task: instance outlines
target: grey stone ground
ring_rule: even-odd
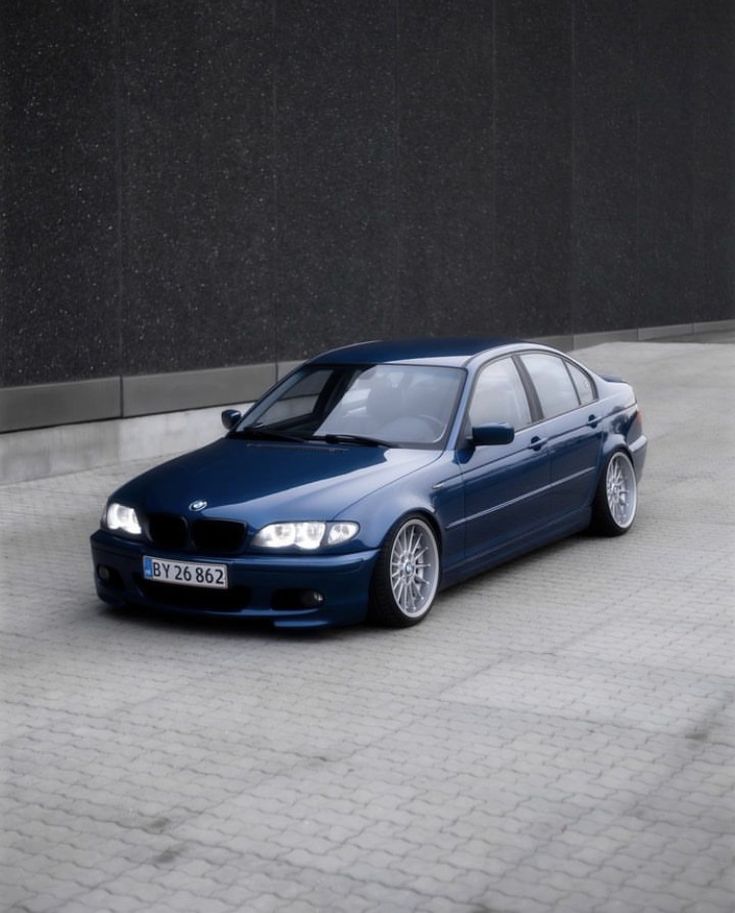
[[[15,911],[137,911],[338,913],[531,913],[537,911],[596,913],[730,913],[735,907],[731,862],[735,827],[732,762],[735,739],[733,636],[733,346],[672,343],[615,343],[583,352],[590,365],[619,371],[637,385],[651,444],[637,527],[615,542],[577,536],[442,594],[427,623],[402,633],[358,628],[309,637],[207,624],[180,624],[110,612],[94,598],[87,540],[111,488],[144,466],[142,462],[1,488],[0,612],[2,705],[0,908]]]

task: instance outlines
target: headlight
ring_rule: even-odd
[[[131,535],[141,535],[142,530],[135,511],[133,508],[114,502],[108,505],[103,522],[110,531],[120,530]]]
[[[327,537],[327,543],[331,545],[343,543],[354,537],[357,533],[359,529],[358,524],[353,522],[338,522],[329,524],[329,531]]]
[[[323,544],[328,545],[340,544],[354,537],[359,529],[358,524],[350,522],[327,523],[314,521],[304,522],[286,522],[267,525],[257,533],[253,541],[256,546],[271,548],[278,548],[295,547],[306,550],[315,550]]]

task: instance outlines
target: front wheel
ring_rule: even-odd
[[[416,515],[398,521],[388,533],[381,549],[375,569],[371,587],[368,616],[371,621],[390,627],[406,627],[418,623],[429,613],[439,584],[440,572],[439,550],[435,533],[426,521]]]
[[[593,505],[592,528],[608,536],[618,536],[628,531],[633,524],[637,510],[637,485],[634,467],[628,455],[623,451],[615,451],[609,458],[601,474]]]

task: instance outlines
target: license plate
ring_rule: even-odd
[[[228,588],[227,565],[195,562],[188,562],[163,559],[147,556],[143,556],[143,563],[144,577],[149,580],[165,583],[199,587],[224,589]]]

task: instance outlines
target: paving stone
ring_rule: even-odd
[[[78,913],[533,913],[731,913],[735,907],[732,862],[734,840],[735,656],[733,598],[735,435],[720,419],[731,412],[733,347],[675,343],[613,343],[580,354],[591,366],[627,376],[636,386],[651,444],[636,527],[617,541],[575,536],[444,592],[426,623],[405,632],[357,628],[309,638],[216,623],[181,623],[107,610],[95,598],[87,542],[109,491],[150,464],[141,461],[35,482],[0,486],[0,910]]]

